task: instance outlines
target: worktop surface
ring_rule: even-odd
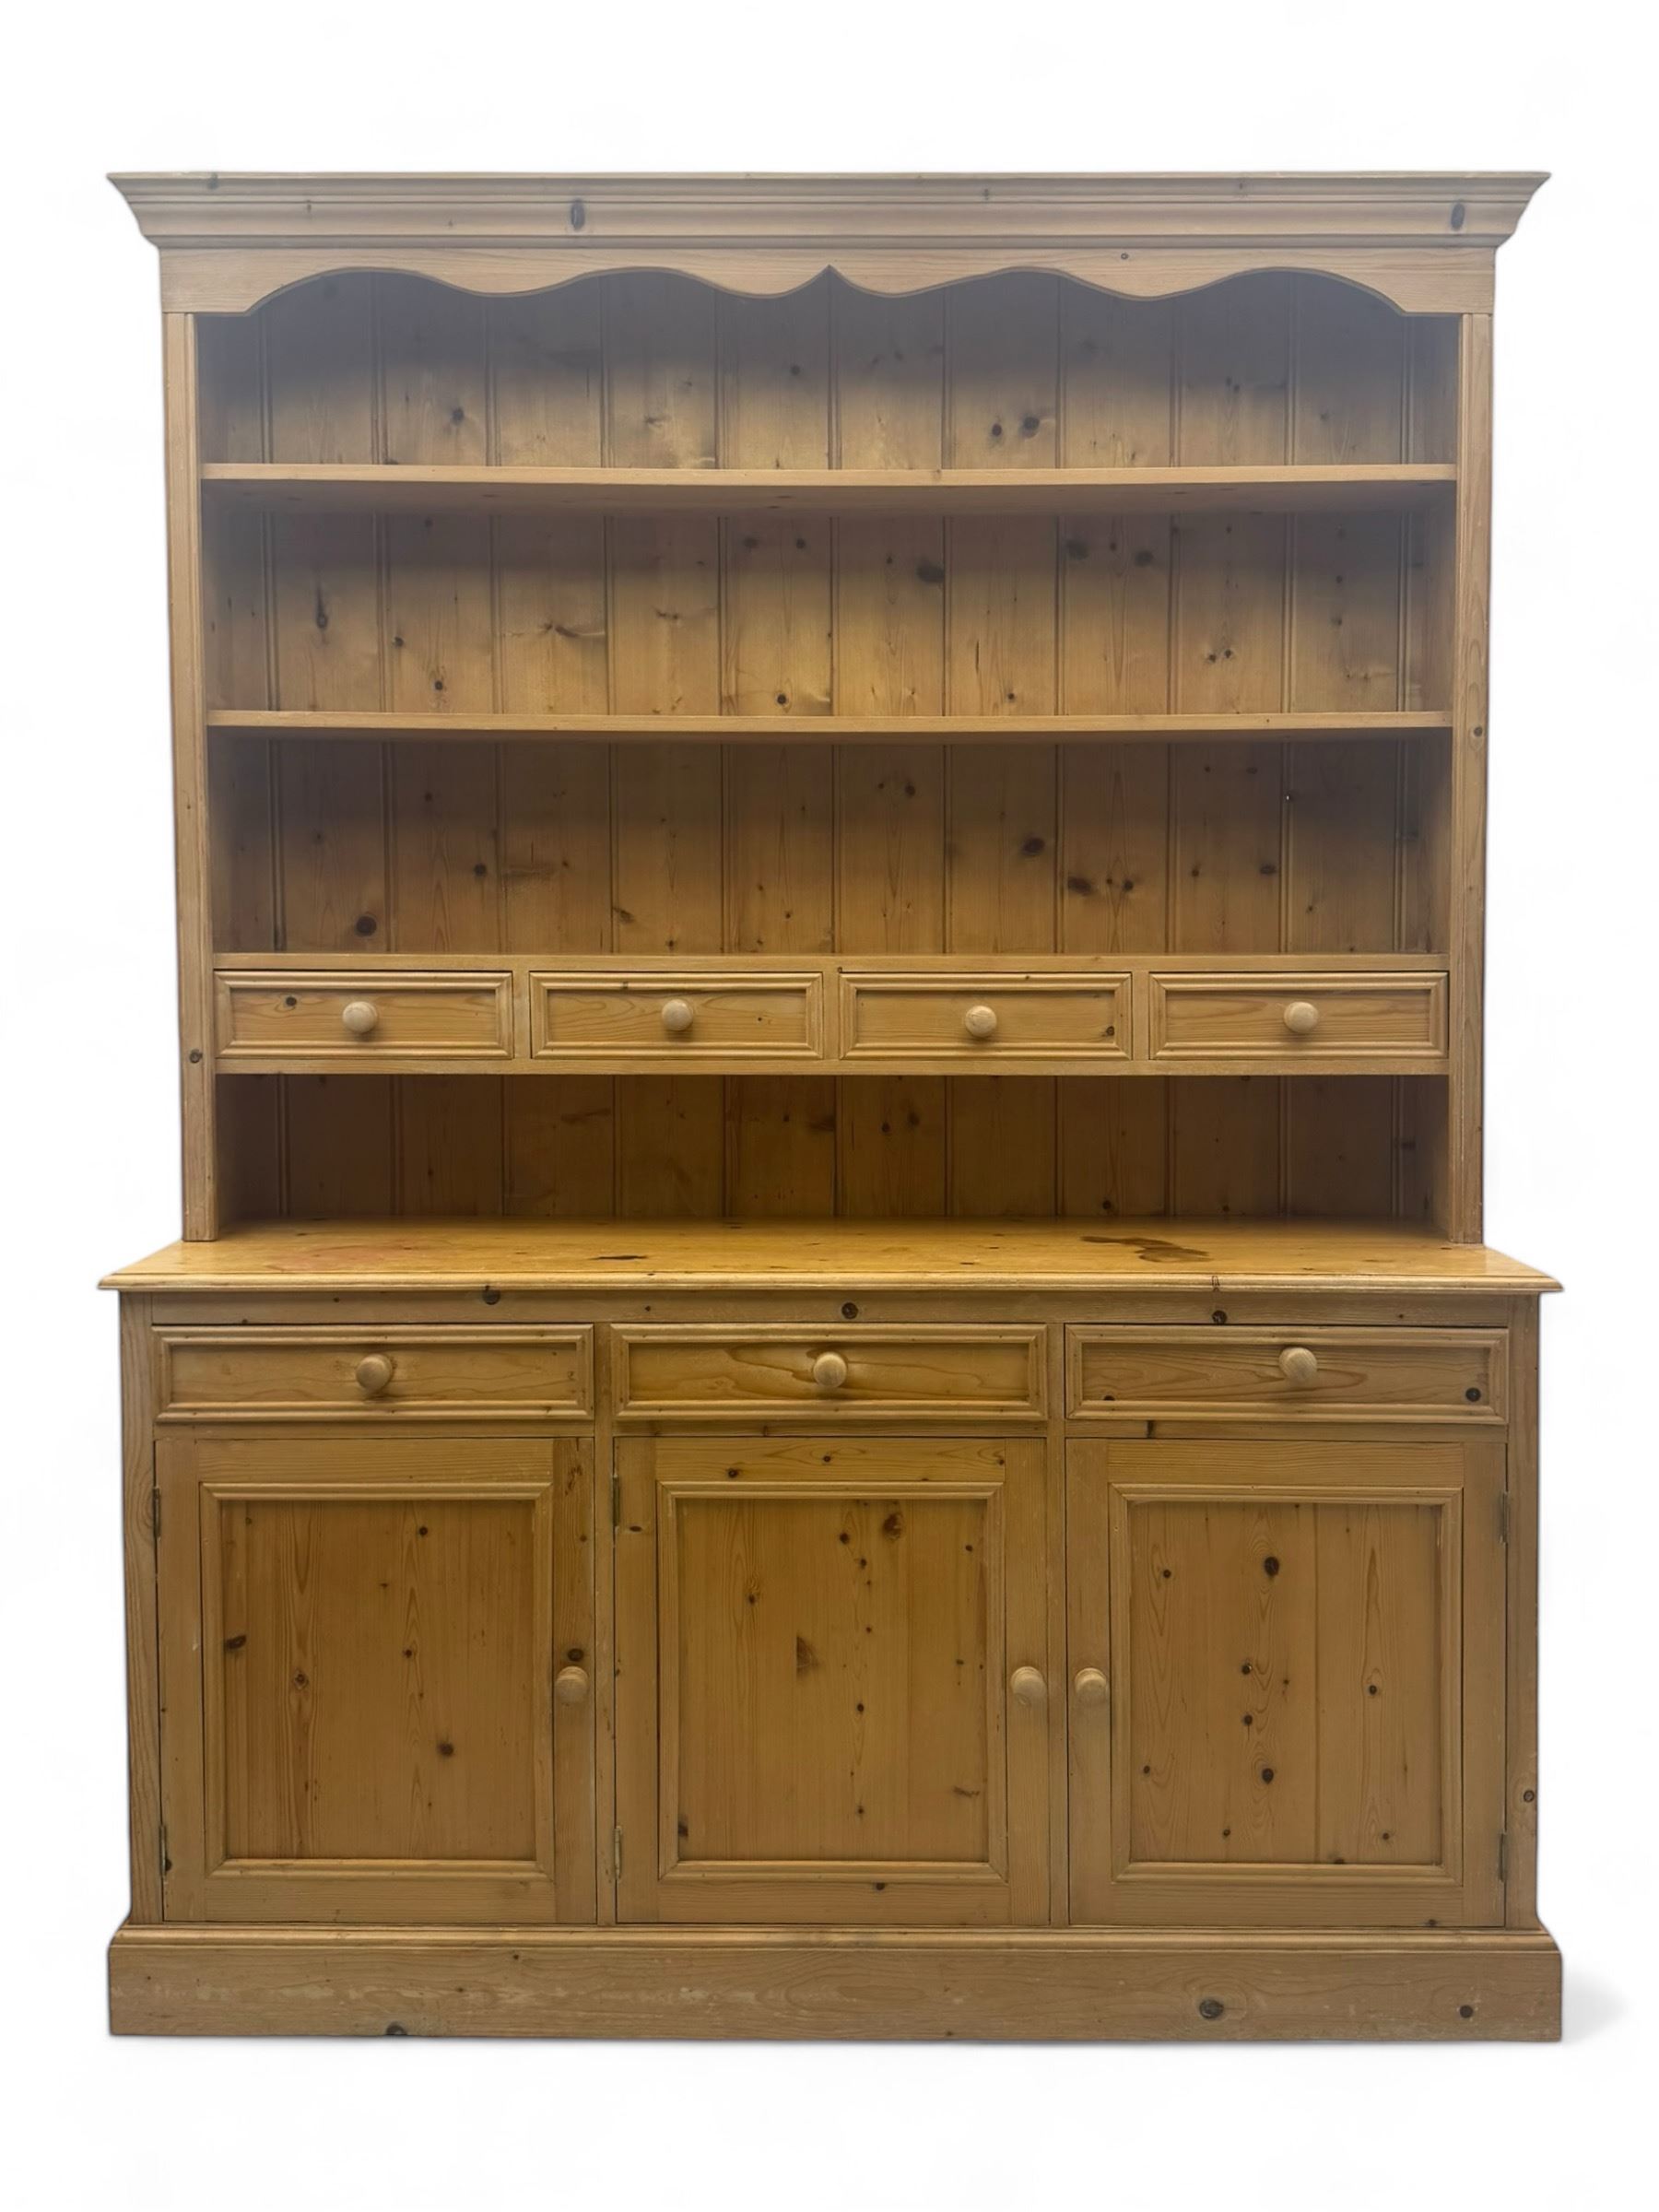
[[[215,1241],[176,1242],[109,1276],[104,1286],[124,1291],[445,1290],[493,1285],[512,1288],[747,1288],[960,1289],[968,1288],[1055,1290],[1315,1288],[1539,1294],[1560,1287],[1548,1276],[1482,1245],[1455,1245],[1407,1224],[1326,1221],[847,1219],[646,1220],[430,1219],[282,1221],[234,1227]]]

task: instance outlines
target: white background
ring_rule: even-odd
[[[1638,10],[1495,0],[1004,4],[592,5],[203,6],[163,0],[99,12],[39,6],[12,19],[0,152],[7,171],[0,691],[5,1088],[5,1446],[0,1491],[6,1874],[0,1891],[0,2078],[16,2101],[0,2146],[0,2180],[19,2207],[359,2208],[543,2206],[996,2208],[1616,2206],[1639,2196],[1655,2060],[1654,1714],[1659,1712],[1654,1158],[1655,525],[1652,52],[1637,51]],[[1075,170],[1547,167],[1557,172],[1500,260],[1491,846],[1488,1240],[1568,1281],[1546,1310],[1542,1908],[1569,1959],[1563,2046],[1007,2048],[112,2041],[103,2026],[103,1943],[125,1909],[115,1321],[96,1277],[178,1233],[157,265],[102,173],[108,169]]]

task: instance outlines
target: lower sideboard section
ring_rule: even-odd
[[[853,1279],[828,1294],[577,1293],[463,1303],[455,1297],[130,1299],[125,1307],[134,1907],[110,1954],[116,2032],[1004,2039],[1547,2039],[1559,2032],[1559,1958],[1534,1909],[1535,1312],[1520,1297],[1274,1292],[1110,1300],[1008,1288],[898,1297]]]
[[[1553,2041],[1560,2034],[1560,1956],[1547,1933],[1277,1935],[796,1931],[177,1929],[127,1926],[111,1949],[112,2023],[115,2033],[543,2037],[627,2039],[1076,2041]]]

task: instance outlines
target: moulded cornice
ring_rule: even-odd
[[[115,176],[143,231],[162,250],[165,301],[173,308],[232,312],[326,269],[404,269],[480,291],[522,291],[609,269],[668,267],[741,292],[785,291],[830,268],[865,288],[900,293],[1006,268],[1053,269],[1112,290],[1147,295],[1189,289],[1251,268],[1321,269],[1376,290],[1411,312],[1489,306],[1492,253],[1512,232],[1543,176],[1533,173],[785,176],[226,174],[204,172]]]

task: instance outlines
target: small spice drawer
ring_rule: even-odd
[[[159,1418],[163,1421],[338,1420],[452,1421],[592,1418],[592,1330],[586,1325],[359,1329],[325,1326],[280,1328],[162,1326],[155,1331]]]
[[[1125,976],[1092,973],[911,974],[844,971],[841,979],[841,1058],[847,1062],[902,1065],[939,1062],[959,1069],[1034,1062],[1122,1061],[1130,1055],[1130,992]]]
[[[823,1057],[823,982],[820,974],[733,971],[622,972],[614,971],[534,972],[530,979],[532,1052],[536,1058],[585,1063],[646,1060],[694,1065],[774,1059],[818,1060]]]
[[[1312,1329],[1290,1333],[1219,1326],[1152,1328],[1071,1326],[1066,1333],[1066,1404],[1069,1417],[1147,1418],[1183,1421],[1229,1420],[1248,1417],[1500,1422],[1505,1418],[1506,1359],[1503,1334],[1466,1329]]]
[[[956,1419],[1041,1418],[1046,1407],[1043,1328],[916,1324],[891,1328],[641,1324],[612,1329],[613,1392],[618,1415],[676,1420],[818,1418],[849,1413]]]
[[[512,981],[506,973],[320,973],[229,971],[217,976],[218,1056],[224,1062],[294,1059],[354,1061],[398,1057],[421,1060],[505,1059],[512,1053]]]
[[[1154,1060],[1292,1060],[1311,1062],[1359,1059],[1439,1061],[1446,1053],[1446,975],[1425,971],[1344,974],[1228,973],[1154,974],[1150,979],[1149,1056]]]

